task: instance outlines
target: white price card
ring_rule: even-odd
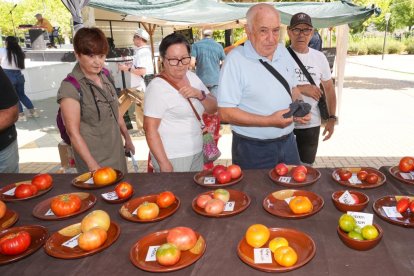
[[[254,263],[259,264],[271,264],[272,262],[272,254],[270,249],[268,248],[254,248]]]
[[[15,187],[11,189],[6,192],[3,193],[4,195],[13,196],[15,195],[15,191],[16,187]]]
[[[353,173],[350,179],[347,180],[352,184],[356,185],[358,184],[362,184],[362,182],[358,179],[357,174]]]
[[[400,172],[400,174],[403,179],[410,180],[414,180],[414,172],[406,173]]]
[[[334,178],[338,181],[340,181],[341,180],[339,174],[335,173],[334,176]]]
[[[216,178],[214,177],[205,177],[204,180],[203,184],[204,183],[206,185],[216,184]]]
[[[72,248],[76,247],[78,244],[78,237],[81,235],[79,234],[78,234],[62,244],[62,246],[63,246],[67,247]]]
[[[286,183],[290,183],[291,179],[291,177],[280,176],[278,180],[281,182]]]
[[[373,223],[373,214],[366,213],[360,212],[354,212],[348,211],[347,214],[348,214],[355,218],[357,225],[361,227],[361,228],[365,226],[366,225],[372,225]]]
[[[294,195],[293,197],[289,197],[284,199],[287,204],[289,205],[290,201],[294,198],[296,197]]]
[[[108,200],[117,200],[118,198],[118,196],[115,191],[111,191],[113,192],[109,192],[107,193],[101,194],[102,197]]]
[[[94,184],[93,177],[90,178],[83,183],[92,185]]]
[[[347,189],[338,199],[341,203],[350,205],[355,204],[355,200],[349,192]]]
[[[388,207],[390,206],[384,206],[382,207],[387,217],[392,218],[402,218],[403,216],[397,211],[396,206]]]
[[[149,246],[145,260],[147,262],[152,261],[156,261],[156,253],[158,249],[161,246]]]
[[[137,215],[138,206],[132,213],[133,215]]]
[[[45,213],[45,216],[54,216],[55,215],[53,211],[50,209]]]
[[[225,203],[224,211],[225,211],[229,212],[234,210],[235,205],[235,201],[229,201]]]

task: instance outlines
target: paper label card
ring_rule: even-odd
[[[400,173],[401,177],[406,180],[414,180],[414,172],[405,173],[401,172]]]
[[[349,192],[347,189],[338,199],[340,203],[351,205],[355,204],[355,200]]]
[[[271,264],[272,262],[272,254],[270,249],[268,248],[254,248],[254,263],[259,264]]]
[[[290,183],[291,181],[291,177],[282,176],[277,179],[281,182],[286,183]]]
[[[13,196],[15,195],[15,191],[16,187],[13,188],[3,193],[4,195]]]
[[[224,211],[229,211],[227,212],[232,211],[233,211],[235,206],[235,201],[229,201],[225,203]]]
[[[362,184],[362,182],[358,179],[357,174],[353,173],[350,179],[347,180],[352,184],[356,185],[358,184]]]
[[[293,197],[289,197],[284,199],[287,204],[289,205],[290,201],[294,198],[296,197],[294,195]]]
[[[93,179],[93,177],[90,178],[83,183],[93,185],[94,184]]]
[[[49,209],[45,214],[45,216],[55,216],[55,215],[51,209]]]
[[[390,206],[384,206],[382,207],[387,217],[392,218],[402,218],[403,216],[397,211],[396,206],[388,207]]]
[[[204,177],[204,182],[202,182],[206,185],[216,184],[216,178],[214,177]]]
[[[133,215],[137,215],[138,206],[132,213]]]
[[[338,181],[340,181],[340,177],[339,174],[335,173],[337,174],[334,174],[334,178]]]
[[[78,244],[78,237],[82,234],[78,234],[62,244],[62,246],[69,247],[69,248],[73,248],[77,246]]]
[[[156,253],[158,249],[161,246],[149,246],[145,260],[146,262],[155,261],[156,261]]]
[[[107,193],[101,194],[102,197],[108,200],[117,200],[118,198],[118,196],[115,191],[111,191],[113,192],[109,192]]]
[[[353,212],[349,211],[346,213],[354,217],[358,226],[363,227],[366,225],[372,225],[373,223],[373,214],[360,212]]]

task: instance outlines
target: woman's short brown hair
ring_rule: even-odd
[[[78,54],[89,55],[93,54],[94,55],[98,55],[102,54],[107,55],[109,48],[108,44],[107,39],[102,31],[98,28],[93,27],[89,28],[84,27],[77,31],[74,37],[73,43],[74,47],[74,51]]]

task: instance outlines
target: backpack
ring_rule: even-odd
[[[71,145],[71,142],[69,137],[66,131],[66,129],[62,118],[61,111],[60,107],[59,107],[56,118],[56,122],[62,139],[66,144]],[[67,75],[67,77],[62,81],[66,81],[72,84],[77,90],[80,98],[81,115],[82,117],[82,93],[80,85],[76,78],[72,77],[74,76]],[[104,68],[102,68],[102,72],[114,86],[115,87],[113,80],[110,75],[110,73],[108,69]]]

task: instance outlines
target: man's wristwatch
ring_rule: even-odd
[[[131,72],[132,68],[130,66],[128,69],[128,72]]]
[[[198,100],[200,101],[204,101],[206,99],[206,95],[205,91],[201,90],[202,96],[202,98]]]
[[[328,119],[328,120],[332,120],[337,121],[338,117],[337,119],[337,116],[333,115],[330,115]]]

